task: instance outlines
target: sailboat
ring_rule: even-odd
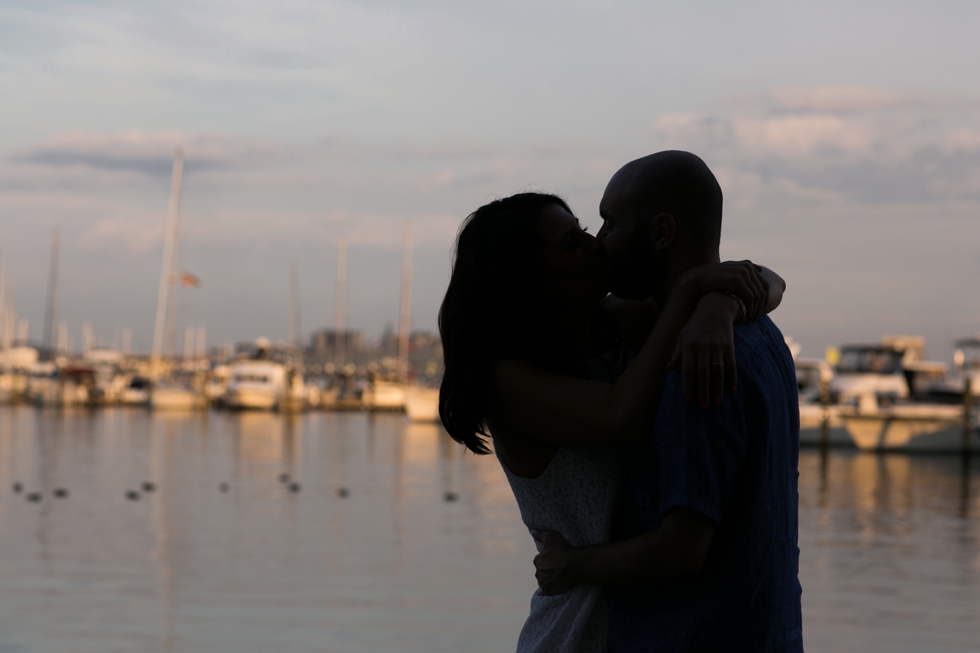
[[[163,356],[167,347],[172,355],[173,338],[176,316],[176,269],[179,229],[179,204],[183,166],[183,151],[177,148],[174,157],[171,192],[169,201],[167,230],[165,234],[164,248],[155,322],[153,347],[150,363],[150,371],[153,382],[150,392],[149,403],[151,408],[161,410],[183,410],[203,408],[206,404],[203,388],[199,390],[194,387],[195,382],[204,381],[193,378],[163,378]]]
[[[438,420],[438,390],[409,382],[409,344],[412,244],[411,222],[407,222],[405,226],[398,340],[398,382],[375,381],[365,399],[365,404],[376,410],[405,410],[411,422],[432,422]]]

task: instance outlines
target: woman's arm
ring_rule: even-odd
[[[522,361],[510,360],[496,362],[491,371],[491,409],[495,420],[520,433],[533,434],[534,439],[560,445],[593,446],[616,444],[636,440],[652,426],[663,390],[667,369],[679,332],[694,310],[706,285],[711,289],[729,289],[745,297],[763,296],[758,273],[751,264],[723,264],[693,270],[676,284],[653,331],[631,365],[614,385],[570,377],[540,369]]]
[[[725,292],[708,292],[700,301],[696,310],[679,334],[672,358],[668,365],[669,370],[681,367],[682,385],[687,400],[692,401],[697,398],[701,407],[707,407],[710,401],[720,405],[725,391],[734,392],[737,383],[736,364],[734,356],[734,335],[732,325],[747,320],[753,321],[760,316],[753,313],[748,302]],[[785,281],[774,272],[764,267],[756,266],[765,285],[765,294],[755,299],[761,306],[761,315],[769,314],[780,305],[785,288]]]

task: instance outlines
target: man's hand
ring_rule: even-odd
[[[569,544],[559,533],[551,531],[532,530],[531,534],[534,539],[541,544],[540,552],[534,559],[534,564],[536,569],[535,576],[539,584],[539,594],[547,596],[561,594],[568,591],[576,584],[572,567],[572,563],[574,550]]]
[[[686,400],[691,402],[696,397],[702,408],[707,408],[710,402],[721,404],[725,390],[734,392],[736,385],[736,366],[734,354],[734,337],[732,325],[741,310],[736,300],[723,293],[710,293],[702,298],[691,318],[681,331],[671,360],[668,364],[668,370],[672,370],[681,364],[682,384]]]

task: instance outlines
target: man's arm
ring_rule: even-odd
[[[560,534],[550,531],[536,531],[532,534],[543,546],[534,560],[541,595],[563,594],[577,584],[588,584],[627,587],[653,584],[659,581],[674,579],[697,573],[703,568],[716,528],[712,521],[694,510],[683,508],[674,508],[666,514],[660,527],[653,531],[627,540],[606,544],[575,548],[571,547]]]

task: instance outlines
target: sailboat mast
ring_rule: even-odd
[[[335,366],[339,373],[345,364],[345,343],[346,275],[347,240],[346,235],[342,235],[338,238],[337,251],[337,281],[335,317],[336,321],[335,332]]]
[[[163,348],[167,317],[168,298],[174,278],[174,272],[173,268],[178,228],[178,209],[183,167],[183,152],[179,147],[175,152],[172,175],[172,181],[168,211],[168,218],[164,240],[164,247],[155,321],[153,346],[151,358],[151,368],[153,376],[159,373],[158,368]]]
[[[298,271],[296,263],[294,261],[290,267],[290,314],[288,340],[290,347],[299,349],[301,336],[300,331],[300,313],[298,283]]]
[[[60,228],[56,227],[53,232],[51,254],[48,293],[43,330],[42,342],[46,351],[45,355],[49,359],[53,358],[56,352],[56,346],[54,330],[57,321],[60,243]]]
[[[5,335],[6,306],[5,289],[2,262],[0,262],[0,348],[5,348],[5,344],[6,340]]]
[[[412,263],[412,228],[411,221],[406,221],[404,235],[399,324],[398,357],[398,366],[399,380],[403,383],[407,381],[408,369],[408,360],[410,317],[411,261]]]

